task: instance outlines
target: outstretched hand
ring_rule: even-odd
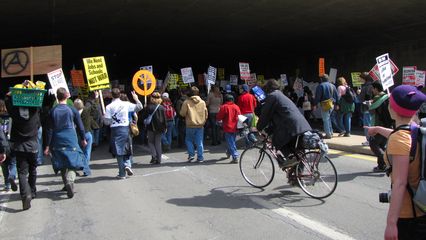
[[[132,96],[135,101],[139,101],[138,95],[134,92],[136,91],[131,91]]]

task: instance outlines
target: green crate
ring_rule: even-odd
[[[12,98],[12,102],[13,106],[32,107],[41,107],[43,102],[44,94],[48,91],[44,90],[37,89],[17,88],[10,88],[10,90]]]

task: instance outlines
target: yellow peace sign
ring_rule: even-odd
[[[156,80],[154,76],[150,71],[146,70],[138,70],[140,71],[136,72],[134,76],[133,75],[132,85],[134,89],[138,94],[143,96],[147,96],[153,93],[156,87]],[[143,81],[142,82],[144,86],[144,90],[139,87],[139,81]],[[151,80],[151,85],[149,89],[147,89],[148,85],[148,80]]]

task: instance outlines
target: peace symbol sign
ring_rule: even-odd
[[[153,93],[156,87],[156,80],[154,76],[150,71],[146,70],[140,70],[134,74],[132,81],[132,85],[134,89],[138,94],[143,96],[147,96]],[[149,79],[151,83],[151,84],[149,89],[147,89]],[[144,84],[143,85],[143,89],[140,88],[140,83]]]

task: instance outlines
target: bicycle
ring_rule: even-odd
[[[311,197],[317,199],[322,199],[331,195],[335,190],[337,186],[337,173],[334,165],[327,155],[327,146],[322,140],[314,146],[307,146],[306,140],[302,142],[304,134],[297,136],[294,152],[288,156],[289,159],[293,158],[297,159],[296,165],[283,168],[283,171],[287,172],[289,181],[297,180],[298,184],[305,193]],[[240,157],[239,165],[241,173],[247,183],[254,187],[263,188],[269,185],[272,181],[275,175],[275,167],[271,155],[278,163],[277,154],[268,135],[262,134],[263,140],[244,150]]]

